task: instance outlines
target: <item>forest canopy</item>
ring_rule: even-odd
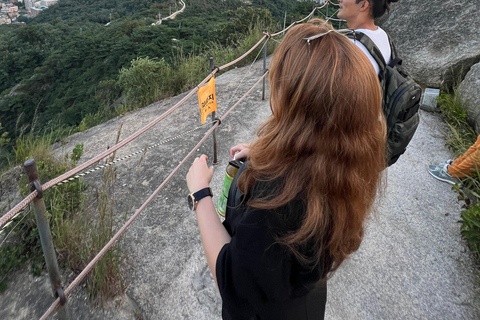
[[[7,138],[0,147],[4,156],[14,145],[17,138],[27,133],[42,133],[63,128],[76,128],[89,116],[100,113],[106,114],[111,105],[125,94],[121,84],[129,81],[118,82],[123,67],[125,75],[132,62],[140,58],[153,61],[143,61],[143,65],[158,68],[159,63],[173,75],[179,67],[179,57],[200,56],[214,46],[237,46],[240,40],[255,27],[260,27],[273,31],[280,30],[286,12],[289,24],[292,20],[302,18],[311,11],[315,2],[290,0],[253,0],[248,2],[233,0],[186,0],[186,10],[173,20],[163,21],[161,25],[151,26],[160,17],[165,17],[180,8],[179,2],[171,0],[59,0],[59,2],[32,19],[27,19],[26,25],[0,25],[0,124],[0,136]],[[177,83],[174,88],[164,91],[176,95],[189,86]]]

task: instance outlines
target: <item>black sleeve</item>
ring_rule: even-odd
[[[265,302],[267,298],[271,302],[280,302],[288,299],[292,290],[290,285],[291,255],[287,249],[275,242],[271,225],[275,225],[276,213],[272,210],[259,210],[246,207],[246,211],[242,218],[239,222],[230,243],[224,245],[217,258],[216,265],[216,275],[220,293],[224,304],[229,310],[247,317],[253,314],[253,308],[258,310]]]

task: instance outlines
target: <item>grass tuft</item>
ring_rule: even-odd
[[[442,112],[442,116],[452,131],[447,136],[447,145],[454,153],[457,157],[462,154],[476,141],[477,135],[468,122],[468,116],[465,108],[463,105],[461,98],[456,89],[454,89],[452,94],[444,91],[439,96],[438,101]]]
[[[456,156],[463,154],[469,147],[475,143],[477,136],[476,131],[469,125],[466,109],[455,87],[452,93],[443,91],[438,99],[443,118],[451,129],[447,136],[446,145],[453,151]],[[480,204],[478,201],[480,198],[480,173],[477,168],[477,172],[466,178],[461,180],[460,183],[454,186],[454,190],[459,194],[459,200],[465,201],[465,210],[461,212],[461,219],[459,222],[461,225],[461,233],[478,262],[480,262]]]
[[[476,258],[476,259],[480,261],[480,203],[475,203],[467,209],[461,212],[461,225],[462,223],[461,232],[462,236],[467,242],[469,247]]]
[[[103,171],[102,185],[94,189],[90,194],[86,193],[88,186],[80,179],[51,188],[44,193],[44,200],[59,264],[78,273],[83,269],[113,236],[116,223],[113,210],[114,201],[113,188],[116,177],[116,170],[111,166]],[[8,276],[15,270],[28,263],[32,274],[40,275],[45,268],[41,245],[32,206],[4,229],[0,245],[0,291],[5,290],[7,286]],[[30,158],[35,158],[40,182],[46,182],[64,173],[74,167],[81,157],[83,152],[83,144],[76,145],[71,154],[61,158],[54,157],[50,149],[51,135],[38,138],[28,135],[18,139],[15,149],[15,162],[21,163]],[[118,247],[114,247],[101,259],[86,279],[88,293],[92,301],[100,303],[125,290],[120,272],[120,265],[122,254]],[[24,197],[30,193],[27,177],[22,174],[19,184],[20,193]]]

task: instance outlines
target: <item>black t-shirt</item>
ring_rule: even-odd
[[[283,320],[324,319],[324,315],[326,299],[326,283],[319,284],[320,272],[319,268],[309,269],[300,264],[288,248],[276,242],[277,237],[298,229],[305,213],[305,206],[303,200],[299,197],[287,204],[278,208],[270,210],[262,210],[253,208],[246,205],[247,200],[240,193],[237,187],[237,179],[244,168],[242,167],[233,181],[229,194],[225,221],[224,226],[231,236],[231,242],[224,245],[217,258],[216,265],[216,276],[223,303],[222,314],[224,320],[262,319]],[[254,198],[274,192],[276,186],[276,182],[256,182],[247,198]]]

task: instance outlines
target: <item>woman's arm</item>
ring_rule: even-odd
[[[211,197],[205,197],[198,202],[196,209],[196,214],[201,236],[202,242],[208,265],[216,282],[216,262],[219,252],[225,244],[230,242],[231,238],[221,222],[217,214]],[[208,158],[205,154],[195,159],[186,177],[188,188],[190,193],[196,192],[206,187],[208,187],[213,175],[213,167],[209,168],[206,162]]]

